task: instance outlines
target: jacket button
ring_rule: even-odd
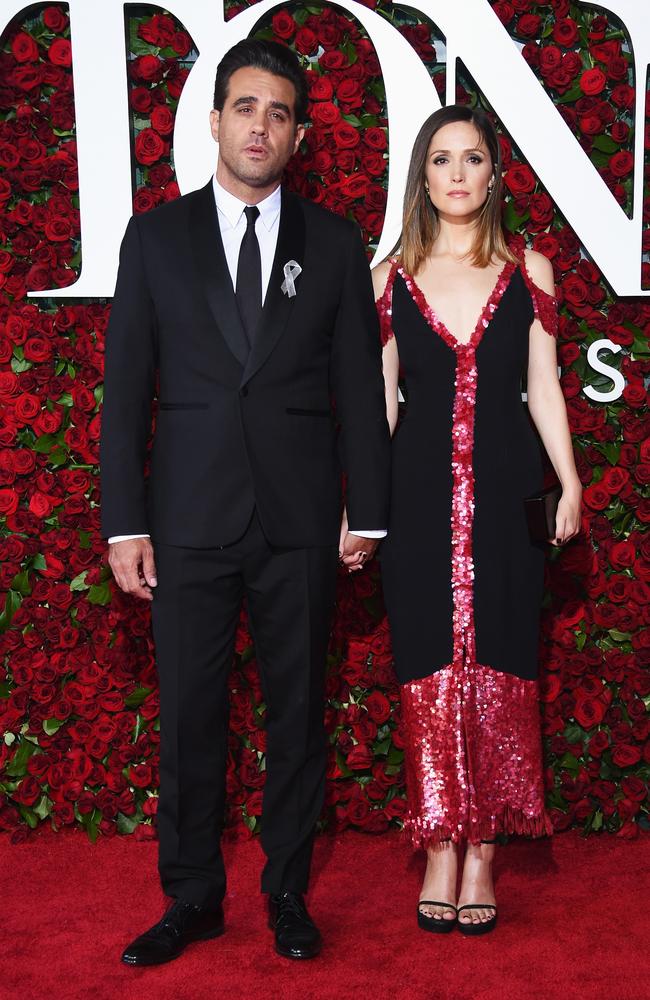
[[[244,387],[240,389],[240,396],[245,397],[248,395],[248,387],[244,386]]]

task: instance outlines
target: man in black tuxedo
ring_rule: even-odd
[[[241,602],[246,597],[267,708],[267,776],[263,802],[262,844],[267,857],[262,879],[279,954],[308,959],[320,951],[320,935],[305,907],[314,830],[323,802],[326,748],[323,724],[326,651],[335,587],[337,552],[352,572],[371,554],[387,523],[389,448],[377,322],[368,267],[356,226],[280,188],[282,171],[303,137],[307,102],[306,83],[296,57],[284,45],[248,40],[230,49],[218,67],[211,127],[219,148],[216,176],[204,187],[128,223],[106,343],[106,370],[101,449],[103,532],[110,542],[109,560],[119,587],[151,602],[161,702],[159,871],[170,905],[161,921],[127,947],[122,960],[133,965],[157,964],[177,957],[188,943],[222,933],[225,869],[220,849],[228,723],[227,682]],[[340,454],[347,477],[347,514],[356,533],[341,528]],[[144,473],[154,396],[158,409],[148,485]]]

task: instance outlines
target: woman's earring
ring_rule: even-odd
[[[487,189],[488,197],[490,196],[493,190],[494,186],[494,182],[493,181],[488,184]]]

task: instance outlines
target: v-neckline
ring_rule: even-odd
[[[514,262],[507,261],[500,271],[495,284],[479,316],[476,324],[468,340],[462,342],[454,336],[438,316],[414,278],[410,275],[399,265],[397,269],[405,282],[413,300],[421,313],[432,329],[455,351],[477,347],[510,282],[511,277],[517,266]]]

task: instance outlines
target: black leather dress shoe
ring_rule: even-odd
[[[308,914],[302,895],[290,892],[285,892],[278,895],[270,895],[269,900],[269,925],[275,932],[275,948],[277,953],[285,957],[296,959],[308,959],[317,956],[321,950],[322,940],[320,933]]]
[[[180,899],[174,899],[159,922],[132,942],[122,954],[122,962],[129,965],[146,966],[162,964],[178,957],[189,943],[214,938],[222,934],[224,930],[223,910],[220,904],[216,909],[203,908]]]

